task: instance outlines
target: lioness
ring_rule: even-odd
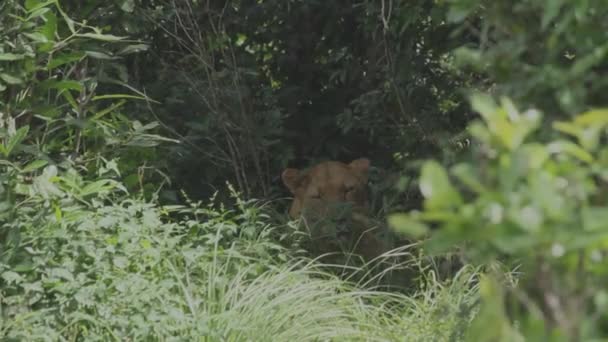
[[[347,164],[335,161],[329,161],[318,164],[306,171],[290,168],[283,171],[282,178],[285,185],[295,197],[288,212],[292,218],[301,218],[311,235],[316,250],[322,252],[328,252],[333,250],[337,247],[353,250],[367,258],[372,258],[383,252],[384,248],[382,243],[375,235],[375,227],[370,225],[371,220],[367,219],[368,203],[367,185],[370,163],[369,159],[361,158]]]

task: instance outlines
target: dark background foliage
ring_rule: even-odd
[[[463,35],[449,40],[452,27],[445,22],[446,8],[431,1],[383,3],[378,2],[314,1],[214,1],[195,3],[171,2],[135,8],[136,16],[150,19],[142,27],[153,27],[148,32],[153,54],[134,56],[129,72],[136,85],[154,99],[164,99],[154,110],[161,122],[183,142],[168,151],[168,172],[176,182],[173,189],[185,189],[195,197],[204,197],[222,186],[226,180],[235,183],[246,196],[270,198],[286,194],[279,180],[280,173],[285,166],[304,167],[323,159],[351,160],[363,156],[371,157],[380,174],[394,173],[393,182],[408,161],[445,154],[452,148],[449,138],[461,132],[470,116],[462,99],[461,89],[471,80],[466,73],[451,73],[449,51],[467,41]]]
[[[541,337],[605,336],[608,296],[605,286],[605,195],[608,159],[603,142],[608,114],[600,110],[579,114],[608,104],[608,25],[606,0],[362,0],[358,1],[282,0],[4,0],[0,4],[0,316],[10,318],[23,314],[24,320],[0,320],[0,333],[11,331],[22,337],[14,321],[44,337],[83,336],[91,326],[101,330],[100,336],[132,317],[128,298],[117,294],[133,273],[151,276],[146,293],[155,294],[154,286],[164,286],[165,295],[174,293],[194,254],[202,252],[214,271],[218,253],[240,248],[259,276],[270,259],[286,263],[299,248],[296,230],[285,229],[286,190],[279,177],[285,167],[303,168],[323,160],[372,159],[370,186],[375,218],[396,217],[403,234],[422,235],[439,226],[447,251],[464,242],[472,245],[466,252],[523,269],[522,286],[503,296],[504,284],[484,279],[481,283],[482,313],[476,331],[480,340],[513,337],[509,319],[523,316],[522,331]],[[471,145],[466,127],[479,116],[470,109],[468,95],[478,92],[512,98],[495,105],[490,97],[473,96],[473,108],[486,121],[473,127],[478,143]],[[175,336],[172,322],[186,322],[159,301],[165,320],[163,336]],[[417,172],[424,158],[440,161],[424,164],[421,181],[434,188],[422,201]],[[99,317],[97,310],[116,310],[122,313],[106,323],[82,317]],[[468,301],[477,287],[469,278],[459,289]],[[518,298],[508,316],[504,304],[510,295]],[[252,206],[254,198],[269,203],[274,211]],[[467,303],[464,323],[461,334],[475,311]],[[414,208],[424,210],[410,215],[386,215]],[[174,259],[180,271],[154,259]],[[199,269],[198,281],[217,280]],[[191,312],[189,297],[176,312]],[[146,309],[149,301],[135,289],[134,294]],[[460,178],[465,186],[451,187],[451,178]],[[500,221],[504,208],[511,208],[509,220]],[[531,106],[543,112],[542,116],[523,111]],[[187,316],[196,329],[203,327],[194,316]],[[29,312],[35,313],[36,325],[28,325]],[[149,331],[147,322],[128,321]],[[239,272],[226,267],[227,279]],[[200,205],[212,197],[217,205]],[[172,274],[170,281],[157,275]]]

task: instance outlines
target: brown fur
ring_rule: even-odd
[[[376,256],[382,252],[383,248],[382,243],[371,233],[374,227],[367,227],[360,218],[368,212],[368,197],[367,188],[368,174],[370,163],[368,159],[362,158],[347,164],[335,161],[329,161],[318,164],[306,171],[289,168],[282,173],[282,181],[295,197],[288,212],[292,218],[302,217],[308,226],[314,226],[314,232],[310,228],[313,239],[322,239],[332,245],[338,244],[344,234],[357,251],[368,258]]]

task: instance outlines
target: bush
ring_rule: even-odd
[[[473,262],[486,264],[498,259],[517,271],[517,286],[506,286],[504,275],[493,271],[482,284],[481,291],[484,303],[470,334],[477,340],[514,340],[519,333],[536,340],[575,340],[595,338],[607,335],[603,322],[608,314],[605,259],[608,206],[604,195],[608,173],[608,149],[603,143],[608,123],[608,110],[594,110],[581,114],[566,122],[553,122],[555,136],[546,143],[533,135],[541,123],[541,113],[532,109],[521,114],[509,100],[503,99],[498,107],[490,97],[478,95],[472,98],[473,108],[481,114],[483,121],[471,124],[469,131],[479,141],[472,160],[455,165],[448,172],[436,162],[428,161],[421,169],[420,189],[425,198],[423,211],[391,217],[393,226],[404,233],[418,236],[427,233],[430,222],[438,227],[426,245],[432,250],[444,250],[461,243],[465,254]],[[503,286],[507,291],[507,302],[503,303]],[[451,178],[458,181],[458,186],[453,185]]]

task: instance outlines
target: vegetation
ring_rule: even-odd
[[[608,85],[607,4],[602,0],[562,1],[416,0],[412,1],[176,0],[5,0],[0,3],[0,335],[3,340],[96,340],[313,341],[517,341],[586,341],[607,338],[608,296],[606,261],[608,132]],[[388,222],[395,250],[367,264],[327,264],[327,258],[307,252],[308,237],[284,214],[289,203],[279,177],[286,166],[302,169],[320,160],[353,160],[360,157],[370,158],[371,222]]]

